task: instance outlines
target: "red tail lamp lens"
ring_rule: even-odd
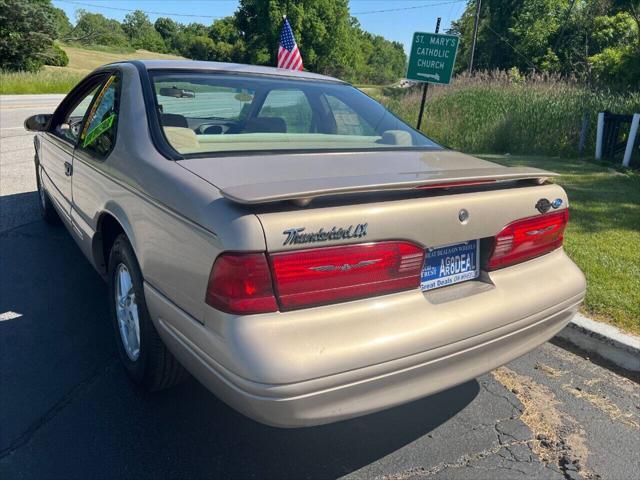
[[[274,294],[269,266],[264,253],[226,253],[219,256],[213,266],[208,283],[205,301],[211,306],[225,312],[237,314],[251,314],[277,311],[277,304]]]
[[[416,245],[405,242],[380,242],[368,244],[322,248],[309,250],[272,254],[270,258],[279,302],[282,309],[291,309],[355,299],[419,287],[422,266],[424,258],[424,249]]]
[[[564,231],[569,219],[569,211],[565,210],[519,220],[508,225],[496,236],[493,250],[487,263],[486,270],[494,270],[525,261],[542,255],[558,248],[562,245]]]

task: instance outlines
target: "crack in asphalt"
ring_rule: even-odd
[[[488,471],[497,471],[504,470],[515,471],[529,477],[532,473],[516,467],[525,464],[529,465],[534,463],[533,438],[518,439],[515,435],[501,430],[500,425],[504,422],[515,420],[520,420],[518,415],[522,413],[522,407],[512,401],[506,393],[501,394],[490,389],[487,382],[480,382],[481,388],[493,396],[508,401],[515,413],[499,418],[491,423],[479,423],[469,428],[473,431],[479,427],[484,427],[492,429],[496,436],[497,444],[475,453],[463,455],[453,462],[442,462],[429,468],[421,466],[412,468],[395,473],[377,477],[378,480],[404,480],[409,478],[433,476],[446,470],[464,468]],[[472,465],[472,462],[484,459],[495,454],[511,464],[507,467],[488,467]],[[522,460],[512,449],[517,446],[526,446],[529,452],[528,458]],[[511,437],[511,441],[505,442],[505,437]],[[558,469],[552,468],[556,473],[561,473]],[[507,452],[508,456],[504,456],[503,452]]]
[[[98,379],[111,371],[118,363],[116,357],[112,357],[111,361],[101,368],[94,371],[92,375],[78,383],[73,387],[59,400],[48,410],[34,422],[21,434],[17,437],[5,448],[0,451],[0,460],[9,456],[17,450],[29,443],[36,433],[53,419],[68,405],[98,381]]]
[[[515,410],[521,414],[523,410],[522,406],[517,404],[507,395],[496,392],[488,388],[488,384],[483,383],[481,385],[486,392],[493,396],[507,401]]]
[[[613,402],[603,395],[597,395],[586,390],[582,387],[569,384],[563,384],[562,388],[569,393],[577,398],[582,399],[586,401],[597,408],[613,420],[640,431],[640,423],[635,419],[636,415],[632,412],[624,411],[621,409]]]
[[[522,440],[503,444],[499,444],[472,454],[466,454],[460,457],[455,462],[442,462],[430,468],[420,467],[411,468],[397,473],[376,477],[380,480],[402,480],[415,477],[426,477],[434,475],[448,469],[469,468],[476,468],[486,470],[501,470],[501,468],[490,468],[471,465],[471,462],[483,459],[492,455],[495,455],[502,450],[518,445],[527,445],[530,447],[531,440]],[[522,471],[523,475],[529,473]]]
[[[587,467],[587,460],[589,452],[586,442],[586,436],[584,428],[572,417],[556,407],[561,403],[550,389],[544,385],[536,382],[530,377],[520,374],[506,367],[501,367],[492,372],[494,378],[515,395],[524,407],[520,420],[528,426],[535,436],[531,441],[532,451],[547,465],[556,465],[563,476],[568,479],[573,479],[578,476],[590,479],[601,478]]]

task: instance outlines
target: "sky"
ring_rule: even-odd
[[[418,31],[434,32],[437,16],[442,18],[440,30],[442,32],[449,28],[451,21],[459,19],[464,9],[467,0],[350,0],[350,11],[359,21],[364,30],[380,35],[388,39],[402,42],[408,55],[413,32]],[[231,15],[237,8],[238,0],[62,0],[52,0],[55,6],[64,10],[71,22],[75,24],[75,13],[77,9],[83,9],[122,21],[129,12],[137,9],[145,11],[153,22],[159,17],[169,17],[181,23],[199,22],[208,25],[216,18]]]

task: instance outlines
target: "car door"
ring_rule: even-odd
[[[99,86],[104,80],[104,75],[98,75],[87,78],[80,84],[66,97],[53,115],[48,131],[43,134],[39,155],[40,173],[50,196],[57,206],[63,220],[70,224],[70,219],[72,195],[71,186],[73,154],[79,138],[84,119],[88,112]]]
[[[91,241],[95,232],[95,226],[96,213],[102,209],[105,194],[111,187],[107,176],[100,173],[116,143],[121,83],[121,78],[119,72],[112,72],[100,86],[94,100],[85,118],[73,157],[72,198],[71,218],[74,233],[83,252],[91,259]]]

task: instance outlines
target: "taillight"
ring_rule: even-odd
[[[330,247],[273,254],[269,258],[271,263],[279,303],[282,309],[291,309],[355,299],[419,287],[420,275],[424,258],[424,249],[416,245],[405,242],[380,242],[366,244]]]
[[[329,247],[272,254],[267,257],[262,253],[226,253],[219,256],[213,265],[206,292],[206,303],[219,310],[236,314],[252,314],[294,309],[356,299],[415,288],[419,287],[425,249],[411,243],[390,241],[365,244]]]
[[[519,220],[507,225],[495,238],[493,249],[486,266],[486,270],[494,270],[525,261],[549,252],[561,246],[563,242],[563,234],[569,218],[569,211],[565,210]]]
[[[213,265],[208,284],[205,301],[211,306],[227,313],[245,314],[272,312],[277,311],[277,303],[274,295],[270,270],[264,253],[226,253],[219,256]]]

